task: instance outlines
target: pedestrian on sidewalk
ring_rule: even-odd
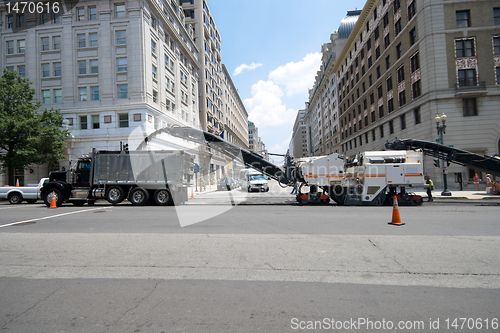
[[[433,201],[432,192],[435,188],[433,182],[430,177],[430,176],[427,175],[424,177],[426,181],[427,182],[425,183],[429,185],[426,190],[427,191],[428,201]]]
[[[480,191],[479,190],[479,177],[477,173],[475,173],[475,176],[473,178],[474,190]]]

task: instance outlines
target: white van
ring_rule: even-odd
[[[247,169],[245,170],[244,179],[244,187],[242,188],[247,188],[248,192],[257,191],[269,192],[269,185],[265,176],[261,173],[255,170],[251,169]]]

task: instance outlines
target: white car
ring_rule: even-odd
[[[268,192],[269,190],[269,185],[267,180],[265,176],[261,174],[257,173],[253,174],[247,174],[246,189],[247,187],[248,192],[256,191],[263,192]]]

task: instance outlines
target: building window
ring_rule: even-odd
[[[115,17],[119,18],[120,17],[125,17],[126,15],[125,9],[125,5],[123,4],[116,4],[115,7]]]
[[[379,119],[383,117],[384,115],[383,105],[379,106]]]
[[[395,31],[395,36],[396,36],[401,32],[402,26],[401,22],[401,18],[399,19],[397,20],[399,21],[396,21],[394,29]]]
[[[496,55],[500,55],[500,37],[495,37],[493,38],[494,54]]]
[[[53,23],[56,24],[60,23],[60,17],[61,13],[60,12],[58,13],[54,13],[53,16]]]
[[[60,89],[54,89],[54,103],[62,103],[62,90]]]
[[[412,95],[413,99],[418,98],[421,94],[421,90],[420,79],[412,84]]]
[[[401,130],[405,130],[406,128],[406,115],[404,114],[400,116]]]
[[[119,126],[120,128],[124,128],[129,127],[129,124],[128,113],[123,113],[125,114],[119,114]]]
[[[85,12],[84,8],[78,8],[76,9],[77,13],[77,21],[81,21],[85,20]]]
[[[49,104],[51,99],[50,98],[50,90],[43,90],[42,93],[42,103],[45,104]]]
[[[12,29],[13,27],[13,17],[14,16],[10,15],[8,16],[7,17],[6,24],[6,28],[8,29]]]
[[[88,7],[89,13],[89,20],[96,20],[97,18],[97,10],[95,6],[93,7]]]
[[[400,0],[395,0],[394,3],[394,13],[398,13],[397,12],[400,8],[401,4],[400,6]]]
[[[141,114],[139,113],[135,114],[133,114],[133,118],[134,122],[140,122],[141,120]]]
[[[416,33],[416,29],[415,27],[409,31],[410,45],[414,45],[415,44],[417,39]]]
[[[25,40],[18,40],[18,53],[23,54],[25,53]]]
[[[18,68],[18,73],[21,77],[25,77],[25,65],[19,65]]]
[[[380,46],[377,46],[375,50],[375,59],[378,59],[380,56]]]
[[[61,46],[61,37],[59,36],[54,36],[53,39],[53,50],[60,50]]]
[[[385,29],[389,23],[389,17],[388,13],[386,13],[383,18],[383,25]]]
[[[394,112],[394,103],[393,98],[392,98],[388,100],[388,113],[392,112],[393,110]]]
[[[375,116],[375,112],[371,112],[370,114],[371,122],[374,123],[376,119]]]
[[[50,68],[49,64],[42,64],[42,77],[50,77]]]
[[[94,102],[95,101],[99,100],[99,87],[91,87],[91,98]]]
[[[95,32],[91,33],[89,33],[89,46],[92,47],[97,47],[98,45],[98,34]]]
[[[408,7],[408,20],[409,22],[416,13],[416,0],[413,0],[411,4]]]
[[[127,58],[117,58],[117,72],[127,72]]]
[[[500,84],[500,67],[496,67],[495,69],[496,77],[496,83],[499,84]]]
[[[377,78],[377,79],[380,78],[381,74],[381,71],[380,66],[377,66],[376,70]]]
[[[404,81],[405,80],[404,71],[404,66],[400,66],[402,67],[398,68],[397,72],[398,78],[398,84]]]
[[[82,116],[78,117],[80,118],[80,129],[82,130],[86,130],[88,128],[87,124],[88,126],[87,120],[87,116]]]
[[[469,86],[476,86],[476,70],[474,69],[467,69],[463,70],[458,70],[459,85],[460,87]]]
[[[474,40],[472,39],[467,39],[465,40],[457,40],[456,43],[456,54],[458,58],[463,57],[472,57],[475,55],[474,48]]]
[[[414,116],[415,124],[420,124],[421,122],[420,108],[418,107],[413,110]]]
[[[400,107],[406,104],[406,101],[405,90],[404,90],[399,93],[399,105]]]
[[[53,63],[54,71],[54,76],[59,77],[61,76],[61,63],[59,62],[55,62],[57,63]]]
[[[90,73],[93,74],[98,74],[98,60],[90,60]]]
[[[121,84],[117,86],[118,88],[118,98],[122,99],[127,98],[128,98],[128,84]]]
[[[379,27],[377,26],[374,31],[374,36],[375,42],[379,37]]]
[[[6,42],[7,46],[7,54],[14,54],[14,41],[8,41]]]
[[[384,38],[384,43],[386,49],[389,46],[390,42],[390,34],[387,34]]]
[[[394,129],[393,120],[391,120],[388,122],[389,128],[389,133],[392,134],[394,133]]]
[[[470,25],[470,12],[469,10],[465,10],[463,11],[456,11],[456,20],[457,28],[465,27],[469,27]]]
[[[99,122],[99,115],[94,115],[90,116],[92,117],[92,128],[95,129],[99,129],[100,125]]]
[[[157,67],[153,65],[152,66],[152,78],[156,80],[157,78]]]
[[[82,48],[86,47],[86,39],[85,34],[77,34],[77,38],[78,48]]]
[[[476,103],[476,98],[464,98],[463,100],[462,98],[463,106],[463,115],[466,116],[476,116],[478,115]]]
[[[17,15],[17,27],[19,28],[23,28],[25,25],[24,15]]]
[[[388,92],[392,90],[393,88],[392,80],[392,76],[390,77],[386,80],[387,84],[387,90]]]
[[[78,71],[79,75],[83,75],[87,74],[86,61],[87,60],[82,60],[78,61]]]
[[[400,43],[396,46],[397,58],[397,59],[401,58],[403,52],[402,49],[402,44]]]
[[[152,39],[151,42],[151,51],[154,55],[156,52],[156,41],[155,43]]]
[[[49,39],[49,37],[42,37],[41,39],[42,51],[46,51],[50,50]]]
[[[116,40],[116,45],[125,45],[126,43],[126,31],[124,30],[120,30],[122,31],[117,31],[115,32]]]
[[[156,103],[158,102],[158,92],[154,90],[153,91],[153,102]]]
[[[85,87],[80,87],[79,90],[79,101],[87,101],[87,88]]]
[[[386,69],[387,71],[390,67],[390,55],[388,55],[385,59],[386,65]]]
[[[416,71],[420,68],[419,65],[419,55],[418,53],[411,57],[410,61],[411,65],[411,71],[412,73]]]
[[[380,133],[380,137],[383,138],[384,136],[384,129],[382,124],[379,128]]]
[[[383,90],[382,85],[379,85],[377,88],[378,97],[380,100],[383,96]]]

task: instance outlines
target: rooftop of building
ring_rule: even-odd
[[[348,11],[346,16],[342,19],[338,30],[339,38],[343,39],[347,39],[348,38],[356,23],[362,11],[360,10],[350,10],[352,11]]]

